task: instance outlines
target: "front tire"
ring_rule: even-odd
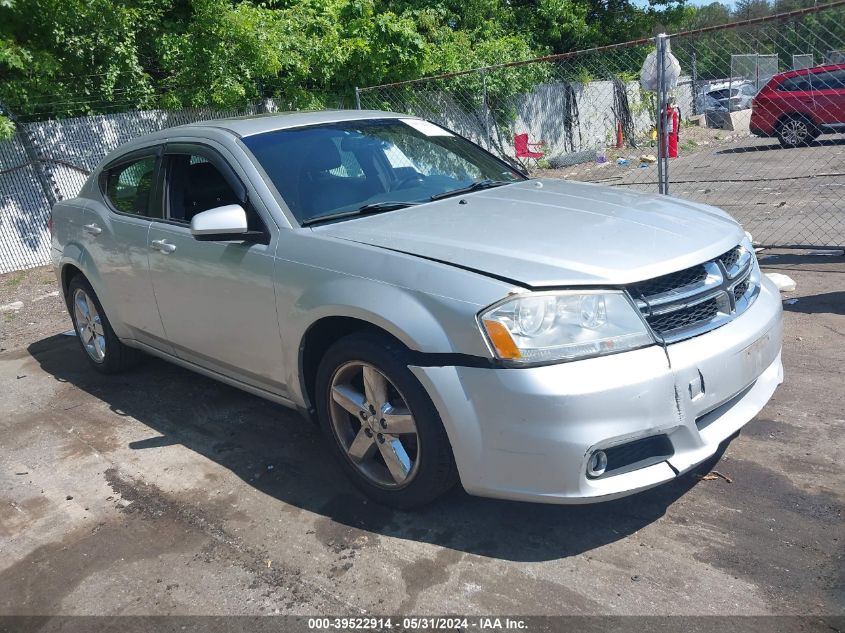
[[[78,340],[86,358],[93,368],[104,374],[113,374],[122,372],[136,363],[140,355],[138,351],[123,344],[115,334],[95,292],[86,278],[80,274],[73,277],[68,286],[66,301]]]
[[[367,333],[350,335],[336,342],[325,354],[318,369],[316,381],[316,407],[321,426],[343,469],[358,488],[381,504],[404,509],[414,508],[428,503],[451,488],[457,481],[457,472],[449,440],[437,411],[425,390],[408,368],[407,351],[385,337]]]

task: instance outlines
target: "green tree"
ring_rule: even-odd
[[[657,23],[674,24],[692,17],[679,0],[651,0],[645,8],[627,0],[0,0],[0,102],[23,119],[81,115],[142,107],[241,107],[271,97],[283,108],[321,107],[351,102],[353,87],[389,82],[601,45],[650,34]],[[489,99],[507,99],[543,73],[537,68],[508,70],[491,79]],[[632,66],[619,72],[635,72]]]
[[[34,117],[83,114],[127,103],[142,105],[149,101],[154,88],[139,61],[135,35],[142,27],[142,19],[137,7],[126,4],[115,4],[107,0],[7,0],[0,8],[0,101],[15,113]]]

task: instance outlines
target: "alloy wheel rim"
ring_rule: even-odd
[[[362,361],[350,361],[338,368],[333,375],[329,395],[329,409],[333,432],[345,455],[361,474],[377,486],[390,489],[403,488],[413,480],[418,470],[420,453],[417,426],[404,397],[386,375],[370,364]]]
[[[78,289],[74,292],[73,301],[77,333],[88,355],[96,362],[100,363],[104,361],[106,353],[106,343],[102,321],[97,309],[94,303],[84,290]]]
[[[806,125],[803,121],[797,120],[791,120],[785,126],[785,139],[791,144],[798,144],[804,141],[808,135],[808,130]]]

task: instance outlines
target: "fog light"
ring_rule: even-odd
[[[605,473],[607,466],[607,454],[603,451],[600,450],[593,453],[590,458],[587,467],[587,475],[591,477],[598,477]]]

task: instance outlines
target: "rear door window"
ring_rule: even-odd
[[[845,70],[838,70],[836,71],[832,71],[817,73],[813,75],[811,80],[812,88],[816,90],[845,89]]]
[[[811,90],[811,83],[808,75],[801,75],[788,78],[782,82],[778,88],[779,91],[786,92],[806,92]]]
[[[148,217],[158,217],[158,210],[151,204],[156,172],[156,156],[147,156],[134,161],[117,166],[108,171],[106,177],[106,198],[118,212]]]

